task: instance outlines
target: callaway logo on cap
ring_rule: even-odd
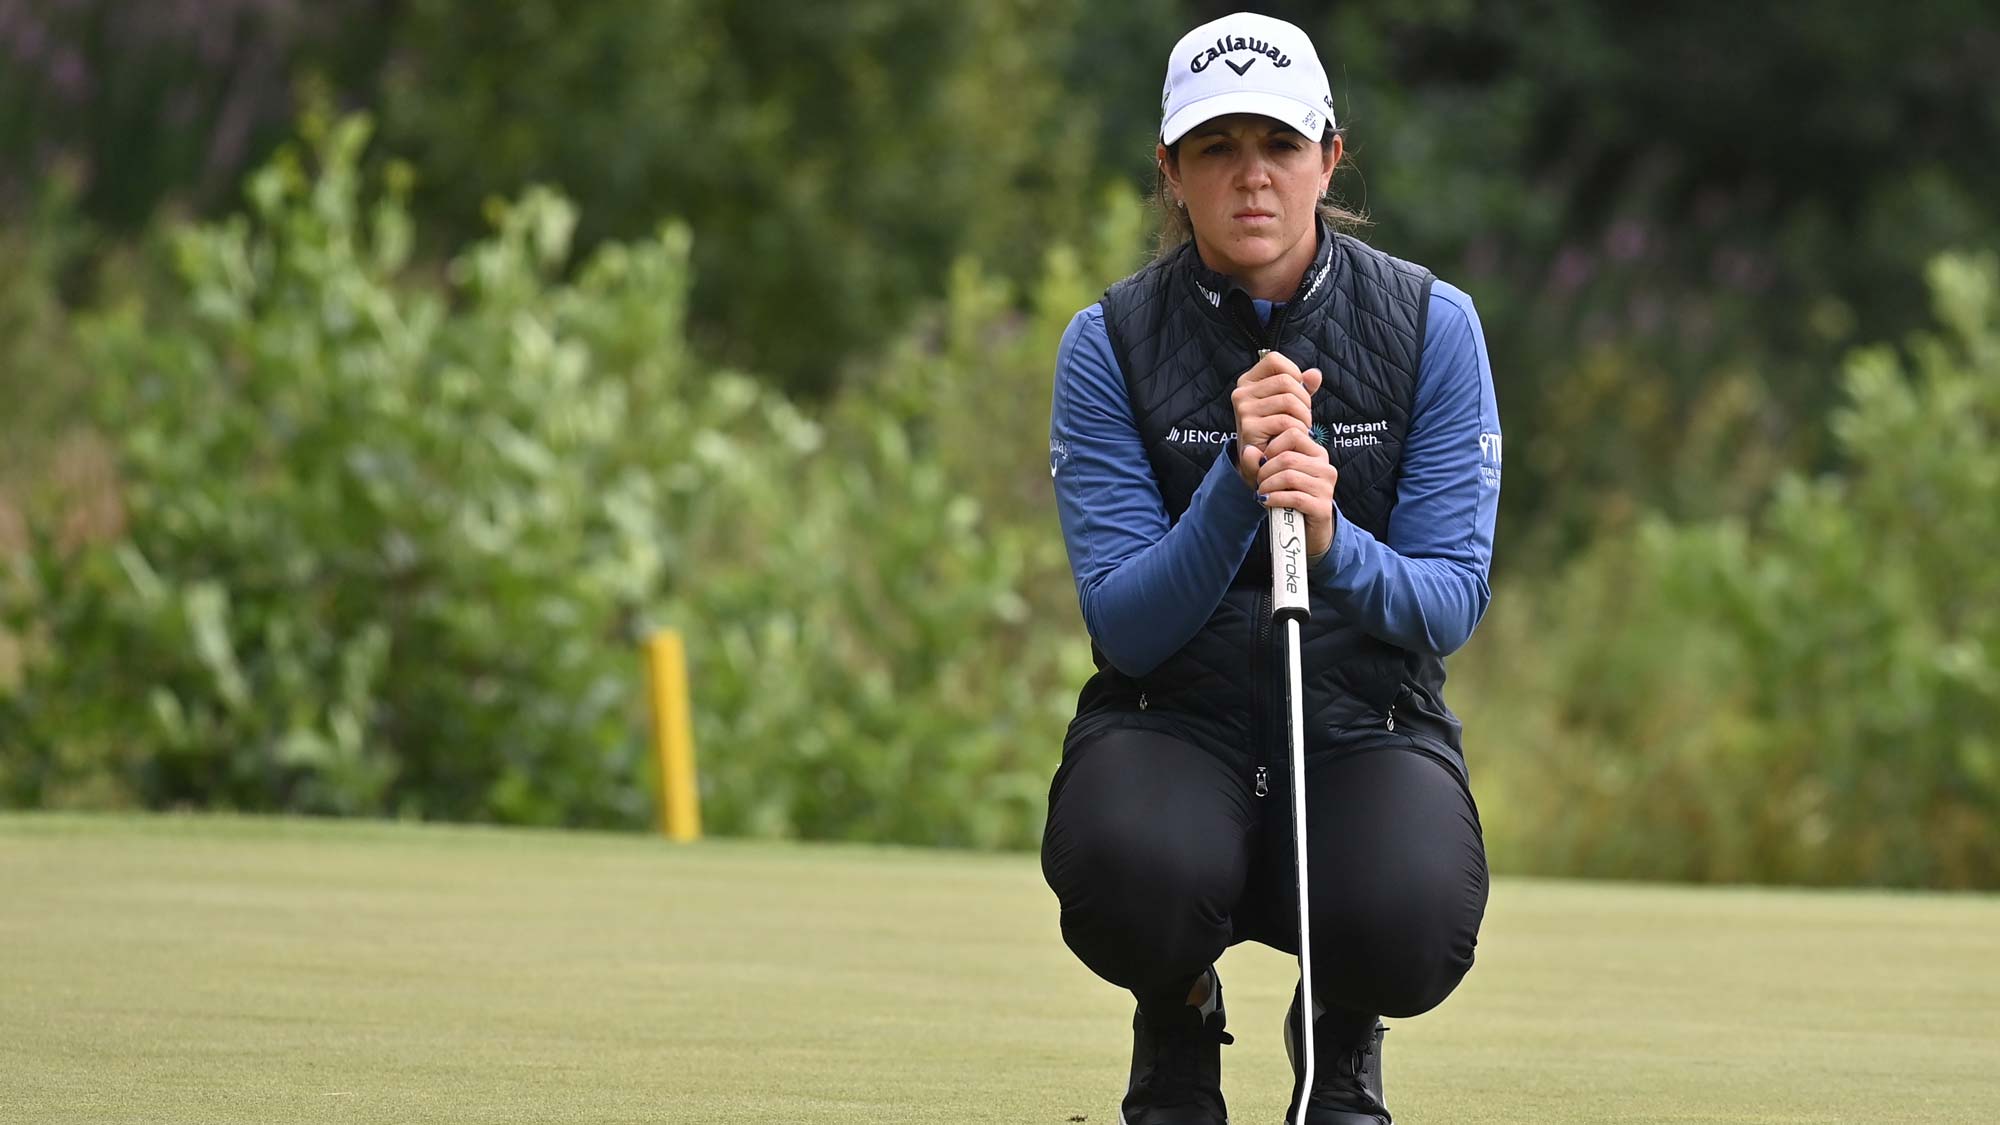
[[[1251,13],[1235,13],[1196,28],[1180,39],[1169,59],[1163,102],[1162,143],[1171,145],[1197,125],[1217,117],[1239,113],[1254,113],[1280,120],[1316,142],[1333,123],[1332,102],[1327,78],[1311,41],[1301,29],[1282,20]]]

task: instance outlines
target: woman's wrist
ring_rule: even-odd
[[[1327,546],[1316,555],[1309,555],[1307,562],[1309,572],[1321,571],[1323,567],[1332,567],[1335,554],[1335,548],[1339,545],[1341,517],[1337,503],[1332,510]]]

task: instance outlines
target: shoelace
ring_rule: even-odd
[[[1371,1040],[1334,1054],[1327,1060],[1332,1066],[1317,1081],[1309,1099],[1310,1103],[1348,1111],[1373,1112],[1381,1108],[1362,1078],[1375,1043]],[[1335,1085],[1331,1088],[1323,1082],[1331,1078]],[[1361,1104],[1354,1102],[1358,1096]]]
[[[1368,1046],[1358,1046],[1347,1052],[1344,1060],[1345,1066],[1345,1076],[1353,1077],[1358,1081],[1364,1072],[1369,1051]]]
[[[1235,1037],[1216,1025],[1216,1016],[1198,1028],[1185,1031],[1178,1029],[1150,1029],[1153,1049],[1153,1063],[1146,1076],[1146,1084],[1157,1096],[1157,1106],[1199,1104],[1199,1095],[1212,1093],[1196,1083],[1195,1072],[1204,1060],[1197,1053],[1212,1046],[1233,1044]]]

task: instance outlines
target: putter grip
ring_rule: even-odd
[[[1293,618],[1303,621],[1310,618],[1310,598],[1307,586],[1307,560],[1304,516],[1294,509],[1274,508],[1268,512],[1273,586],[1272,610],[1275,621]]]
[[[1273,591],[1273,619],[1279,621],[1292,617],[1302,621],[1310,618],[1310,598],[1306,586],[1307,566],[1304,517],[1293,509],[1271,509],[1268,514],[1268,537],[1271,543]],[[1257,352],[1261,360],[1271,349],[1261,347]]]

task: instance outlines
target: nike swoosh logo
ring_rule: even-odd
[[[1224,61],[1227,66],[1240,76],[1242,76],[1259,60],[1252,58],[1240,67],[1233,62],[1226,59]]]

